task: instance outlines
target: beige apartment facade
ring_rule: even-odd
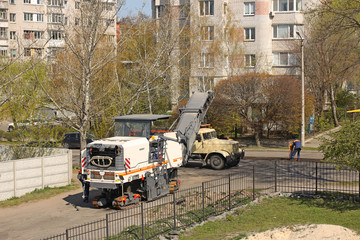
[[[189,82],[189,92],[196,90],[204,91],[213,88],[217,82],[233,75],[255,72],[261,73],[265,72],[274,75],[286,75],[301,76],[301,63],[299,57],[301,36],[304,32],[304,11],[311,2],[307,0],[187,0],[153,0],[152,6],[153,10],[153,17],[157,18],[157,13],[166,6],[181,10],[183,6],[188,6],[189,29],[200,34],[192,40],[192,44],[196,45],[191,52],[191,72]]]
[[[64,39],[65,33],[67,34],[71,31],[73,27],[79,24],[79,19],[81,16],[81,1],[69,0],[0,0],[0,55],[15,58],[25,58],[33,57],[52,58],[54,53],[59,49],[63,47],[65,43]],[[116,26],[115,22],[116,16],[116,1],[104,1],[106,14],[104,14],[104,18],[111,22],[108,26],[106,34],[111,35],[115,42],[116,30]]]

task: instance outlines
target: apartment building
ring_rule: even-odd
[[[162,10],[169,7],[174,11],[182,9],[188,5],[189,29],[199,33],[199,37],[192,40],[191,44],[199,45],[191,51],[190,63],[191,69],[189,84],[190,92],[197,90],[203,91],[213,88],[217,82],[232,75],[254,72],[265,72],[276,75],[300,75],[301,70],[298,55],[300,48],[300,37],[304,30],[304,11],[311,0],[152,0],[153,18],[158,18]]]
[[[64,36],[70,32],[74,26],[78,25],[81,17],[82,5],[87,1],[79,0],[0,0],[0,55],[3,56],[27,58],[36,56],[38,57],[51,58],[56,50],[64,46]],[[115,20],[116,18],[116,0],[104,1],[103,0],[104,10],[108,14],[104,14],[104,23],[109,23],[106,34],[112,36],[115,42],[116,28]]]

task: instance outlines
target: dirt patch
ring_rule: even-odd
[[[311,225],[299,225],[291,227],[284,227],[266,231],[261,233],[257,233],[245,239],[252,240],[313,240],[338,240],[342,239],[351,240],[360,240],[360,236],[356,232],[344,227],[335,225],[331,225],[321,224],[317,225],[313,224]]]

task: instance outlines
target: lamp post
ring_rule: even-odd
[[[300,32],[296,32],[299,37],[300,37],[301,43],[301,139],[300,139],[303,146],[305,146],[305,102],[304,83],[304,39],[301,34]]]

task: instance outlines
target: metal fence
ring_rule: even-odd
[[[213,181],[204,182],[199,186],[178,191],[175,193],[151,202],[143,202],[138,206],[130,209],[118,211],[106,214],[106,218],[86,224],[67,229],[65,233],[47,238],[49,240],[56,239],[60,240],[77,239],[153,239],[162,234],[182,229],[205,220],[212,216],[218,215],[238,206],[243,205],[262,195],[277,192],[308,192],[312,193],[327,192],[336,192],[343,196],[350,196],[356,200],[360,199],[359,173],[348,169],[337,170],[335,165],[326,163],[308,162],[268,161],[269,165],[265,168],[257,168],[253,167],[248,170]]]

